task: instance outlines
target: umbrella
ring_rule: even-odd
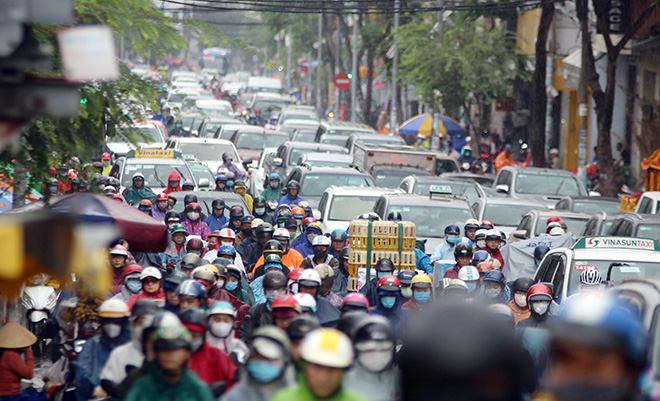
[[[413,117],[401,124],[399,128],[399,135],[412,135],[416,136],[420,134],[426,136],[430,136],[432,131],[433,125],[433,117],[429,114],[422,114]]]
[[[75,215],[84,223],[114,223],[121,237],[129,243],[131,250],[143,252],[163,252],[167,245],[167,228],[164,223],[146,215],[134,208],[101,195],[90,193],[78,193],[61,198],[52,204],[52,211]]]

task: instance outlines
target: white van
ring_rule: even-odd
[[[660,201],[660,191],[649,191],[643,193],[637,204],[635,211],[636,213],[645,214],[658,214],[658,204]]]
[[[275,78],[263,77],[248,77],[247,87],[244,92],[247,93],[257,93],[261,92],[276,93],[282,93],[282,83],[279,79]]]

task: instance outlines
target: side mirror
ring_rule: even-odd
[[[242,162],[242,163],[246,170],[250,167],[248,166],[253,163],[253,159],[251,158],[244,158]]]
[[[279,157],[274,157],[272,160],[273,164],[276,166],[281,167],[283,164],[283,159]]]
[[[496,188],[496,192],[501,193],[509,193],[509,186],[505,184],[498,184],[500,185],[496,185],[495,190]]]
[[[191,131],[191,136],[195,137],[199,137],[199,133],[197,129]]]
[[[208,188],[210,187],[210,183],[209,179],[205,178],[201,178],[199,181],[198,186],[200,188]]]
[[[527,230],[522,229],[520,230],[516,230],[511,233],[511,237],[512,236],[515,238],[523,240],[527,239]]]
[[[317,209],[313,209],[311,213],[314,218],[318,221],[321,219],[321,212]]]

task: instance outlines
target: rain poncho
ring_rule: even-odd
[[[373,373],[367,370],[359,362],[354,364],[354,367],[345,374],[343,381],[343,385],[346,389],[360,394],[371,401],[395,401],[401,399],[400,377],[401,373],[399,368],[396,366],[391,367],[380,373]]]
[[[244,185],[236,185],[234,188],[234,193],[235,193],[242,197],[251,212],[253,209],[253,200],[252,196],[247,193],[247,187]],[[244,192],[241,196],[236,190],[236,188],[238,188],[240,187],[244,188]]]
[[[229,222],[229,218],[224,215],[224,214],[219,217],[215,216],[212,212],[204,221],[208,226],[211,232],[221,230]]]
[[[389,320],[393,327],[398,338],[402,338],[403,331],[411,320],[413,316],[411,310],[402,308],[403,301],[400,293],[392,293],[394,292],[380,290],[378,293],[378,302],[375,308],[369,309],[369,314],[384,316]],[[392,294],[396,294],[396,302],[391,309],[387,309],[382,305],[381,298],[383,295],[387,296],[391,296]]]
[[[311,243],[307,237],[311,230],[319,234],[316,228],[312,229],[308,226],[304,233],[301,236],[300,241],[296,245],[291,246],[296,250],[305,258],[310,255],[313,255],[313,248]]]
[[[269,185],[267,185],[260,195],[260,196],[264,197],[267,201],[274,201],[279,202],[283,188],[283,183],[282,185],[281,181],[278,187],[274,189]]]
[[[299,383],[297,387],[282,390],[273,397],[271,401],[314,401],[318,400],[311,391],[305,381],[304,375],[300,375]],[[352,391],[349,391],[340,387],[333,395],[324,399],[324,401],[366,401],[368,400],[361,395]]]
[[[177,192],[182,191],[181,182],[181,177],[177,171],[172,171],[169,176],[168,178],[167,187],[163,192],[167,194],[174,192]],[[179,186],[175,187],[170,186],[170,181],[179,181]]]
[[[126,397],[125,401],[151,401],[155,400],[164,401],[176,401],[180,400],[195,401],[214,401],[214,398],[208,386],[200,381],[193,371],[184,368],[183,374],[175,384],[165,378],[161,370],[155,362],[148,365],[144,375],[139,379],[135,383]]]
[[[209,236],[211,232],[208,225],[200,219],[194,222],[186,218],[182,223],[182,224],[186,229],[189,235],[197,235],[201,237],[205,241],[207,241]]]
[[[441,244],[437,246],[430,257],[431,261],[440,260],[454,260],[454,245],[449,244],[445,239]]]
[[[318,297],[315,297],[317,305],[317,309],[314,313],[314,315],[323,327],[334,327],[336,326],[341,314],[338,309],[333,306],[328,300]]]
[[[144,364],[144,355],[141,346],[136,345],[136,341],[130,341],[115,348],[111,353],[107,362],[101,372],[100,377],[101,380],[109,380],[119,385],[126,377],[127,375],[126,367],[131,366],[138,368]]]
[[[218,168],[218,170],[225,168],[233,173],[234,173],[235,177],[234,179],[236,180],[247,177],[247,173],[237,167],[233,162],[228,162],[230,163],[225,163],[221,164]]]
[[[220,338],[216,337],[208,330],[206,336],[206,341],[209,345],[217,348],[229,355],[234,354],[237,356],[239,361],[246,361],[250,353],[248,348],[243,341],[240,340],[235,337],[235,331],[233,328],[226,338]]]
[[[167,207],[164,211],[161,211],[157,203],[159,202],[156,202],[152,209],[152,217],[160,221],[165,222],[165,218],[168,211]]]
[[[300,196],[301,195],[296,195],[296,197],[292,197],[287,193],[285,196],[281,197],[279,201],[278,206],[284,204],[292,205],[297,205],[305,199]]]
[[[133,205],[138,205],[142,200],[146,199],[152,202],[152,204],[156,202],[156,195],[148,186],[147,188],[143,173],[138,172],[133,175],[132,180],[132,185],[125,191],[124,196],[127,203]],[[137,188],[134,183],[136,178],[141,177],[143,182],[143,187]]]

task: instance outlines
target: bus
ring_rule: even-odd
[[[225,75],[227,71],[230,57],[231,53],[231,49],[213,48],[207,48],[202,50],[202,55],[200,59],[200,68],[212,68],[216,70],[219,75]]]

